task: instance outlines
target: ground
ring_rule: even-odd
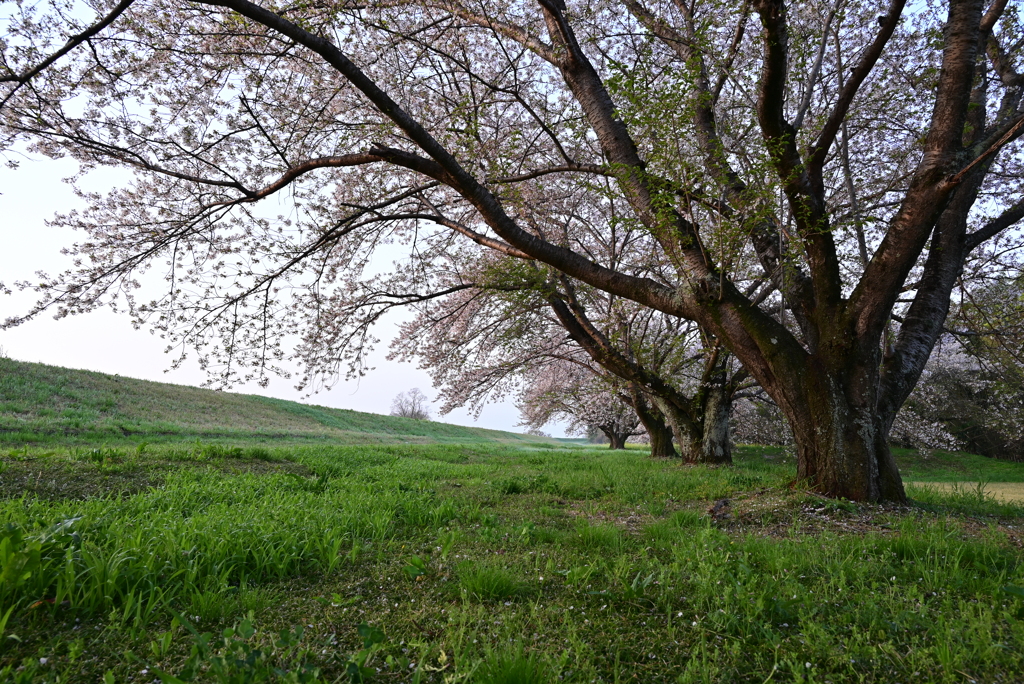
[[[912,485],[910,507],[874,506],[824,499],[793,483],[793,457],[778,449],[739,447],[734,468],[703,468],[650,458],[645,452],[476,445],[358,446],[171,443],[139,446],[17,448],[0,458],[0,680],[31,682],[151,681],[608,682],[1015,682],[1024,670],[1024,506],[995,499],[974,485],[948,491]],[[908,482],[1024,482],[1024,467],[966,455],[898,453]]]

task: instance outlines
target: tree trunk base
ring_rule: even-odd
[[[816,424],[795,432],[798,466],[798,478],[808,483],[811,488],[818,493],[831,498],[842,498],[860,502],[888,502],[905,504],[907,500],[901,477],[886,438],[884,424],[874,411],[857,411],[845,406],[832,405],[817,411],[816,415],[826,417]]]
[[[678,454],[675,449],[672,442],[672,432],[666,427],[660,430],[649,430],[651,449],[651,456],[659,458],[677,458]]]

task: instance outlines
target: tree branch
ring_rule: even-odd
[[[629,276],[597,264],[573,251],[538,238],[519,227],[506,213],[497,198],[460,165],[458,161],[427,131],[358,67],[336,46],[326,39],[311,33],[271,11],[245,0],[205,0],[204,4],[228,8],[293,40],[319,55],[367,97],[379,111],[389,118],[421,149],[430,156],[429,160],[407,152],[376,147],[369,154],[386,154],[390,162],[418,171],[452,187],[474,206],[492,229],[510,244],[533,257],[569,274],[602,289],[676,315],[696,316],[696,310],[679,291],[665,286],[649,278]]]
[[[806,84],[806,90],[798,108],[798,111],[793,123],[793,128],[799,130],[802,126],[803,120],[810,106],[811,101],[813,97],[814,85],[820,74],[826,47],[830,37],[829,32],[832,21],[835,15],[835,8],[831,8],[827,16],[824,26],[822,36],[810,74]]]
[[[1011,226],[1024,219],[1024,199],[1022,199],[980,229],[966,236],[965,253],[970,252],[984,242]]]
[[[842,123],[861,85],[873,69],[900,21],[907,0],[891,0],[886,16],[878,33],[870,46],[865,50],[857,64],[850,73],[845,85],[840,92],[836,104],[811,149],[808,158],[808,167],[811,174],[819,176]]]
[[[75,48],[84,43],[111,24],[133,4],[135,0],[121,0],[107,15],[84,31],[69,38],[63,47],[21,75],[0,76],[0,82],[12,82],[17,85],[0,101],[0,109],[4,106],[17,91],[22,86]]]

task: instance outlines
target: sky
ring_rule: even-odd
[[[56,273],[70,266],[70,259],[59,252],[83,237],[75,231],[48,226],[45,222],[56,213],[66,212],[84,205],[64,179],[78,171],[74,160],[33,159],[15,156],[21,162],[17,170],[0,165],[0,281],[15,290],[12,296],[0,296],[0,320],[26,312],[37,299],[32,292],[20,292],[12,287],[15,281],[32,280],[37,271]],[[200,385],[207,379],[194,360],[175,370],[169,370],[171,357],[164,353],[165,343],[147,330],[134,330],[127,317],[104,309],[55,321],[49,313],[11,330],[0,330],[0,350],[12,359],[185,385]],[[264,395],[332,407],[387,414],[395,394],[418,387],[433,400],[430,376],[414,364],[387,361],[387,343],[394,335],[398,318],[380,325],[374,334],[383,341],[373,353],[371,365],[376,368],[357,381],[340,381],[332,388],[306,399],[294,387],[294,380],[273,377],[267,389],[254,384],[234,386],[231,391]],[[477,421],[467,410],[458,410],[437,419],[445,422],[520,432],[518,411],[510,401],[486,406]],[[87,189],[101,192],[126,180],[127,174],[112,170],[93,171],[81,184]],[[545,429],[558,436],[564,434],[557,424]]]

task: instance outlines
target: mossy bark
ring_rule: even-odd
[[[683,459],[690,463],[714,465],[728,465],[732,463],[729,421],[732,404],[733,387],[729,382],[704,388],[694,396],[688,411],[684,411],[664,400],[659,400],[658,405],[665,415],[678,442]]]
[[[787,416],[793,431],[798,463],[798,478],[816,491],[826,496],[869,502],[886,501],[900,503],[906,502],[905,490],[887,440],[891,419],[880,407],[878,399],[880,350],[876,347],[859,354],[849,348],[842,350],[845,358],[856,357],[862,362],[837,368],[819,364],[801,377],[788,378],[784,386],[774,388],[776,400]]]
[[[701,445],[700,462],[708,464],[732,464],[730,432],[729,420],[731,415],[733,388],[729,384],[724,383],[712,387],[706,396],[703,408],[703,431]]]

